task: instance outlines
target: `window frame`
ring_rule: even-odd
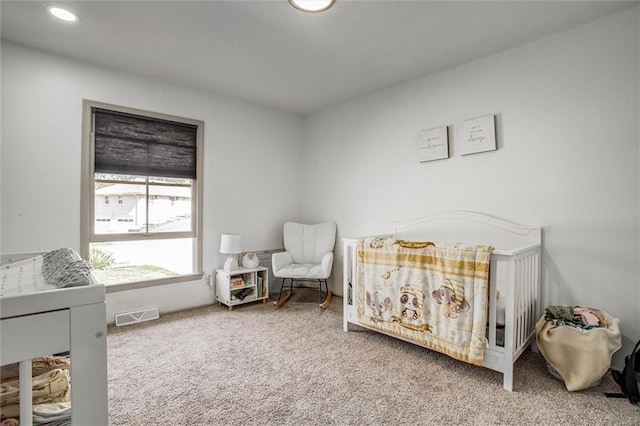
[[[193,262],[192,269],[196,272],[177,276],[150,280],[106,285],[107,292],[119,291],[182,282],[198,280],[203,277],[203,268],[202,203],[203,191],[202,187],[203,141],[204,122],[203,121],[99,102],[84,99],[83,104],[82,129],[82,159],[81,196],[81,240],[80,253],[83,258],[89,259],[90,244],[95,242],[114,241],[141,241],[157,239],[193,238]],[[121,234],[95,234],[95,188],[93,120],[93,112],[94,108],[104,109],[164,120],[168,120],[197,126],[196,139],[196,177],[192,182],[191,188],[192,206],[192,216],[191,231],[178,232]],[[157,183],[146,182],[148,185]]]

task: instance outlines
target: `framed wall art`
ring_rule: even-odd
[[[495,117],[493,114],[469,120],[463,122],[461,130],[461,153],[464,155],[496,150],[495,123]]]
[[[448,126],[443,126],[436,128],[420,131],[417,137],[418,155],[420,163],[434,160],[445,159],[449,157],[448,134]]]

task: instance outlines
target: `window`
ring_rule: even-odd
[[[82,252],[83,257],[89,259],[99,281],[116,289],[145,286],[199,279],[202,274],[201,202],[202,142],[203,122],[93,102],[85,100],[83,122]],[[110,196],[116,198],[117,202],[109,203]]]

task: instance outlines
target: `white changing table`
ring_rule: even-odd
[[[20,423],[26,425],[32,424],[31,389],[31,359],[41,356],[70,351],[71,396],[72,404],[72,425],[84,426],[108,424],[108,402],[105,286],[94,281],[91,285],[69,288],[8,295],[0,297],[0,364],[5,365],[20,361],[20,393],[21,413]]]

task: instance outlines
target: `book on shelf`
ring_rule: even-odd
[[[263,297],[263,279],[259,274],[257,277],[257,296],[258,298]]]
[[[247,275],[246,273],[245,281],[246,285],[253,285],[255,281],[254,282],[254,277],[255,273],[248,273]]]
[[[237,287],[244,286],[244,279],[241,277],[232,277],[230,280],[230,286],[233,287]]]

